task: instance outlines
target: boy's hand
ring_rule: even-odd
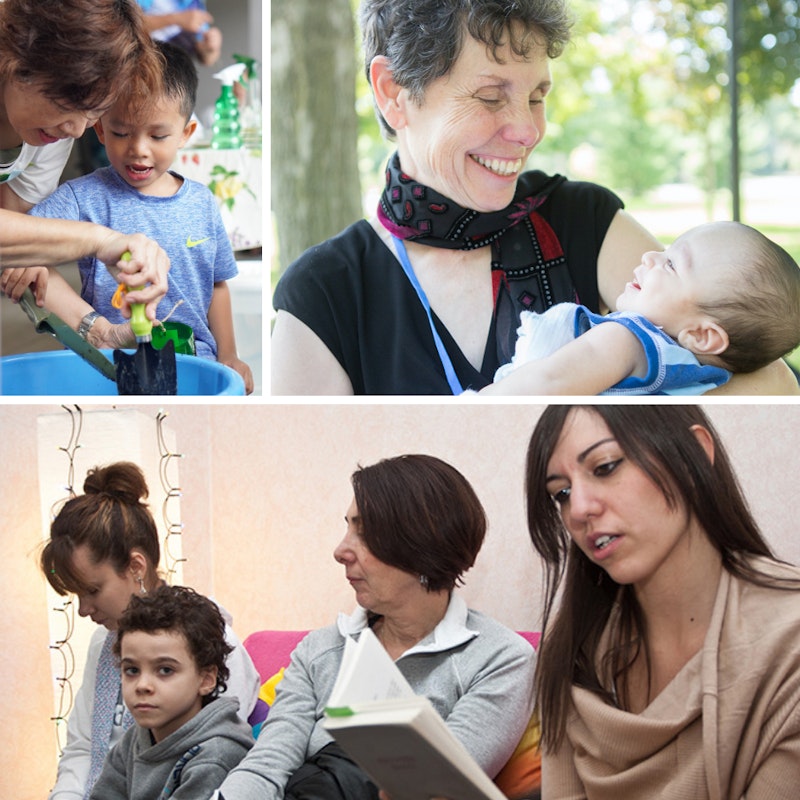
[[[244,381],[246,394],[252,394],[254,387],[254,381],[250,367],[244,362],[237,357],[226,359],[219,359],[219,362],[233,369],[241,375]]]
[[[27,268],[12,268],[3,270],[0,276],[0,288],[14,303],[18,302],[23,293],[28,286],[32,287],[36,302],[41,308],[44,304],[49,274],[47,267],[29,267]]]

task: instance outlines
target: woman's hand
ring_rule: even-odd
[[[32,287],[37,305],[41,308],[44,304],[49,275],[47,267],[29,267],[27,268],[12,268],[3,270],[0,279],[0,288],[14,303],[18,302],[23,293],[28,286]]]
[[[115,349],[132,348],[136,346],[136,338],[131,328],[130,322],[118,324],[113,324],[107,319],[101,316],[96,319],[87,336],[87,340],[90,344],[99,349]]]
[[[132,289],[124,295],[122,312],[126,317],[130,317],[130,303],[145,303],[146,313],[149,319],[155,321],[158,303],[166,293],[168,287],[167,274],[170,267],[169,257],[157,243],[141,234],[126,235],[112,232],[102,242],[96,253],[96,257],[104,262],[116,279]],[[132,257],[128,260],[122,260],[122,256],[127,251]]]

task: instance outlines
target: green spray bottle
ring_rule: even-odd
[[[246,68],[246,64],[238,63],[225,68],[213,76],[222,82],[221,93],[215,104],[214,118],[211,145],[213,149],[236,149],[242,147],[241,130],[239,115],[239,104],[233,90],[233,85],[241,76]]]

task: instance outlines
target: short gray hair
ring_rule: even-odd
[[[557,58],[569,41],[572,19],[565,0],[362,0],[359,16],[367,79],[372,61],[376,56],[387,56],[396,83],[408,90],[415,101],[421,102],[427,87],[435,80],[448,74],[461,53],[465,32],[486,45],[496,60],[501,46],[508,41],[515,55],[526,57],[534,44],[544,44],[548,57]],[[396,134],[376,107],[376,113],[384,133],[390,139]]]

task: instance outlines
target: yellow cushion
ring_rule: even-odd
[[[507,763],[496,777],[494,781],[509,800],[519,800],[530,797],[541,790],[541,754],[539,748],[541,732],[538,717],[535,713],[531,719],[516,749]]]

